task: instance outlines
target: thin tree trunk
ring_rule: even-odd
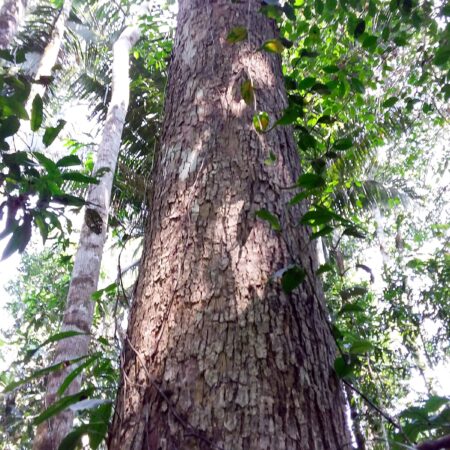
[[[129,27],[120,36],[113,48],[112,96],[94,171],[106,171],[100,178],[99,185],[93,185],[88,194],[84,221],[82,227],[79,246],[76,256],[63,320],[62,331],[73,330],[87,334],[60,340],[57,346],[54,363],[75,359],[87,355],[90,338],[89,334],[92,326],[94,303],[91,297],[97,288],[103,249],[105,243],[112,184],[121,142],[121,136],[129,101],[129,51],[139,38],[139,30],[135,27]],[[72,428],[73,414],[69,411],[65,411],[39,426],[33,448],[37,450],[56,450],[64,437]],[[50,375],[47,382],[46,408],[55,401],[57,390],[74,366],[70,366],[66,370]],[[71,395],[79,392],[82,379],[80,375],[73,381],[64,395]]]
[[[35,83],[33,82],[26,106],[27,113],[31,113],[32,103],[37,94],[42,98],[45,94],[48,83],[51,80],[53,68],[57,62],[61,48],[67,21],[72,7],[72,0],[65,0],[56,20],[53,29],[50,40],[45,49],[39,61],[39,64],[34,75]]]
[[[240,87],[245,80],[253,80],[257,108],[275,117],[287,106],[279,56],[257,50],[265,40],[277,36],[273,23],[260,13],[261,1],[232,2],[228,0],[180,0],[178,23],[168,84],[161,149],[156,161],[151,198],[151,211],[135,300],[132,309],[124,358],[123,376],[109,439],[109,450],[242,449],[351,449],[351,439],[347,430],[343,392],[333,370],[335,350],[324,309],[323,294],[314,272],[317,266],[314,245],[306,228],[297,226],[302,210],[285,206],[290,197],[284,187],[292,185],[301,171],[291,128],[281,126],[265,134],[258,134],[251,123],[255,110],[241,99]],[[292,264],[302,266],[308,276],[303,284],[289,295],[285,294],[274,274]],[[283,230],[276,232],[254,214],[263,208],[278,216]],[[227,34],[237,25],[248,28],[248,39],[234,44],[226,43]],[[277,155],[277,163],[271,166],[263,164],[270,151]]]
[[[357,450],[366,450],[366,439],[362,430],[361,423],[361,414],[356,403],[353,392],[349,386],[345,386],[345,390],[350,411],[352,429],[355,439],[357,446]]]
[[[5,0],[0,10],[0,49],[5,49],[9,47],[18,29],[27,5],[27,0]]]

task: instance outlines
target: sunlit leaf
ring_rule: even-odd
[[[226,39],[227,42],[231,44],[242,41],[246,39],[247,39],[247,28],[243,26],[238,26],[231,29]]]
[[[266,41],[265,41],[261,47],[262,50],[272,53],[277,53],[279,54],[283,52],[285,48],[282,43],[279,39],[271,39]]]
[[[277,231],[281,231],[281,226],[277,217],[265,209],[261,209],[256,212],[256,216],[261,219],[267,221],[271,226],[273,230]]]
[[[370,341],[366,340],[358,340],[353,342],[350,348],[349,352],[352,354],[363,354],[369,352],[374,348],[372,343]]]
[[[254,91],[251,80],[245,80],[241,85],[241,95],[246,104],[251,105],[253,105],[254,101]]]
[[[262,132],[266,131],[269,125],[269,115],[265,112],[258,112],[260,113],[256,113],[253,117],[253,123],[254,127],[257,132]]]

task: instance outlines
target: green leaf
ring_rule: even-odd
[[[293,46],[293,42],[281,36],[280,41],[284,48],[288,49],[292,47]]]
[[[349,299],[353,297],[360,296],[367,294],[368,290],[368,289],[362,286],[353,286],[353,287],[346,289],[344,289],[340,291],[340,295],[343,301],[347,301]]]
[[[322,115],[317,121],[318,124],[331,124],[335,122],[335,119],[333,118],[329,115]]]
[[[52,202],[54,202],[65,205],[70,206],[80,207],[85,205],[85,201],[83,198],[74,196],[69,194],[57,194],[52,196]]]
[[[428,413],[434,412],[438,410],[443,406],[448,404],[450,402],[450,398],[441,396],[437,396],[435,395],[430,397],[429,397],[425,403],[424,408]]]
[[[229,44],[231,44],[242,41],[246,39],[248,35],[247,28],[243,26],[238,26],[233,28],[232,28],[227,37],[226,40]]]
[[[352,374],[352,370],[353,370],[352,366],[347,364],[342,356],[335,358],[334,367],[334,369],[338,377],[342,379],[347,378]]]
[[[329,65],[322,68],[322,69],[324,72],[329,74],[339,72],[339,67],[335,65]]]
[[[353,90],[358,93],[364,94],[365,92],[365,88],[364,84],[357,78],[354,77],[350,78],[349,82]]]
[[[6,97],[0,96],[0,108],[4,117],[12,116],[16,116],[20,119],[28,120],[29,117],[22,102],[12,97]]]
[[[273,230],[277,231],[281,231],[281,226],[277,217],[265,209],[261,209],[256,212],[256,216],[261,219],[267,221],[271,226]]]
[[[49,174],[54,174],[61,175],[60,171],[56,163],[43,154],[39,152],[33,152],[33,156],[38,160],[42,167],[44,167]]]
[[[362,307],[357,303],[350,303],[343,306],[338,313],[338,315],[341,315],[347,313],[359,312],[363,312],[365,311],[363,307]]]
[[[30,125],[32,131],[35,132],[39,129],[42,123],[43,117],[43,102],[41,97],[38,93],[33,100],[32,105],[32,107]]]
[[[353,33],[353,35],[356,39],[360,37],[364,32],[366,27],[365,21],[364,19],[360,19],[357,23]]]
[[[43,138],[43,142],[46,147],[50,146],[54,141],[58,135],[65,125],[66,121],[59,119],[56,127],[47,127],[44,134]]]
[[[271,39],[266,41],[265,41],[261,47],[261,49],[270,53],[274,53],[281,54],[285,48],[279,39]]]
[[[81,173],[77,172],[66,172],[62,174],[62,179],[63,179],[67,181],[73,181],[86,184],[98,184],[100,181],[96,178],[89,176],[87,176]]]
[[[18,387],[29,382],[33,380],[41,377],[53,372],[58,371],[70,365],[81,361],[87,357],[87,355],[71,360],[66,360],[48,367],[36,371],[30,376],[20,380],[13,382],[9,384],[4,388],[3,393],[7,393],[12,391]]]
[[[292,205],[290,206],[297,204],[303,200],[314,194],[310,191],[304,191],[302,192],[297,194],[289,201],[289,205]]]
[[[87,434],[90,428],[89,425],[81,425],[73,430],[67,435],[64,438],[59,445],[58,450],[76,450],[81,442],[82,437]]]
[[[336,150],[342,151],[350,148],[353,146],[353,142],[351,138],[342,138],[335,141],[333,147]]]
[[[435,65],[439,66],[443,66],[444,65],[449,61],[450,57],[450,44],[445,44],[438,48],[438,49],[435,54],[433,61]]]
[[[306,90],[310,88],[316,84],[316,78],[314,77],[307,77],[298,83],[298,89],[302,90]]]
[[[365,37],[362,44],[362,47],[367,50],[372,51],[374,50],[377,44],[377,36],[371,35],[369,35]]]
[[[333,214],[331,212],[324,210],[314,210],[306,213],[301,217],[300,223],[302,224],[317,225],[315,226],[326,224],[330,222],[333,218]]]
[[[308,49],[305,48],[301,50],[300,55],[301,57],[314,58],[320,55],[319,54],[317,51],[315,51]]]
[[[387,108],[389,108],[395,105],[398,101],[399,100],[398,97],[394,97],[396,96],[388,98],[386,101],[385,100],[382,104],[382,107]]]
[[[14,135],[19,130],[20,126],[20,120],[15,116],[10,116],[6,118],[1,122],[0,131],[0,139],[3,139],[10,136]]]
[[[316,12],[320,15],[323,13],[324,9],[324,4],[322,0],[315,0],[315,8]]]
[[[317,143],[315,139],[312,135],[307,132],[303,132],[299,137],[298,142],[299,147],[304,150],[306,150],[310,148],[315,148]]]
[[[76,165],[80,165],[83,163],[82,162],[78,156],[74,155],[69,155],[63,157],[56,162],[57,167],[67,167]]]
[[[240,92],[241,90],[241,95],[246,104],[251,106],[254,102],[254,91],[251,80],[245,80],[241,85]]]
[[[337,0],[326,0],[325,6],[326,4],[326,9],[331,12],[333,12],[336,8],[337,4]]]
[[[269,125],[270,120],[269,119],[269,115],[265,112],[257,112],[253,117],[253,123],[254,127],[257,132],[262,132],[266,131]]]
[[[319,275],[323,273],[324,273],[328,272],[333,271],[333,265],[329,263],[324,263],[316,270],[316,274]]]
[[[298,287],[304,280],[306,275],[304,270],[298,266],[294,266],[287,269],[283,274],[281,280],[281,284],[284,292],[288,294]]]
[[[58,332],[51,336],[37,347],[28,351],[26,356],[25,361],[29,361],[32,356],[39,350],[43,347],[51,343],[57,342],[64,339],[76,336],[82,335],[86,335],[86,333],[70,330],[68,331]]]
[[[366,235],[364,233],[354,226],[349,226],[343,231],[343,235],[346,235],[354,237],[361,239],[365,239],[366,237]]]
[[[22,254],[31,237],[32,226],[30,214],[23,217],[23,221],[21,225],[16,227],[7,245],[6,245],[1,258],[3,260],[7,258],[17,251]]]
[[[289,3],[285,3],[283,7],[283,10],[286,16],[289,20],[294,21],[296,20],[295,10],[294,9]]]
[[[73,395],[66,396],[56,401],[52,404],[38,416],[34,419],[33,423],[36,425],[40,424],[64,410],[68,408],[69,406],[78,402],[86,398],[92,393],[92,389],[87,389],[79,392]]]
[[[324,236],[331,233],[334,229],[334,228],[328,225],[326,225],[323,227],[318,231],[311,234],[310,240],[313,240],[318,238],[319,237]]]
[[[72,371],[68,375],[60,386],[57,391],[57,395],[60,396],[63,394],[75,378],[82,373],[85,369],[93,364],[98,360],[101,355],[100,353],[96,353],[96,354],[87,359],[85,362],[78,366]]]
[[[278,125],[289,125],[297,121],[298,118],[303,116],[303,110],[299,107],[295,105],[293,105],[284,110],[283,115],[281,118],[276,121],[277,126]]]
[[[44,245],[46,241],[48,236],[48,230],[49,232],[48,226],[45,221],[43,217],[40,215],[35,215],[34,220],[36,225],[39,229]]]
[[[362,354],[366,353],[370,351],[374,348],[372,343],[368,340],[358,340],[354,342],[353,342],[350,348],[349,352],[352,354]]]
[[[264,5],[260,8],[260,12],[270,19],[279,20],[282,18],[282,14],[283,10],[278,4],[275,4],[271,5]]]
[[[309,189],[317,188],[325,186],[326,184],[325,180],[320,176],[316,174],[312,173],[308,173],[300,176],[297,181],[296,184],[301,187]]]
[[[331,94],[331,90],[330,87],[325,84],[321,83],[316,83],[311,87],[311,91],[313,91],[318,93],[321,95],[327,95]]]

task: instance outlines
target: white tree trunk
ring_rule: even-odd
[[[9,47],[18,29],[21,20],[24,14],[27,4],[27,0],[5,0],[0,10],[0,49],[4,49]]]
[[[87,355],[90,339],[89,335],[92,323],[94,307],[92,295],[97,289],[104,243],[105,243],[111,192],[114,174],[121,143],[121,137],[129,102],[129,51],[139,38],[139,31],[137,27],[127,27],[113,47],[112,96],[105,124],[101,143],[98,151],[95,172],[100,170],[102,174],[98,185],[92,185],[88,194],[84,221],[82,227],[79,245],[75,260],[63,321],[62,331],[73,330],[87,334],[63,339],[57,345],[54,363],[75,359]],[[37,450],[57,449],[61,441],[72,427],[73,415],[70,411],[66,411],[41,425],[38,429],[33,448]],[[52,374],[47,381],[46,408],[55,401],[57,390],[74,366],[65,370]],[[71,395],[79,391],[82,380],[80,376],[73,381],[64,395]]]
[[[44,80],[49,80],[52,75],[53,68],[57,62],[61,48],[67,21],[72,7],[72,0],[65,0],[53,28],[51,38],[44,51],[39,61],[39,64],[35,72],[34,80],[38,82],[32,84],[32,86],[26,106],[26,110],[30,114],[32,106],[32,103],[36,95],[44,96],[46,90],[47,84]]]

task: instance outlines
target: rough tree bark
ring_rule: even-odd
[[[199,0],[180,0],[178,22],[168,85],[161,148],[156,162],[150,205],[151,213],[135,299],[132,309],[124,358],[123,376],[109,439],[109,450],[206,449],[351,449],[351,439],[347,430],[343,392],[333,370],[335,350],[327,322],[320,285],[315,279],[316,255],[307,230],[297,225],[302,210],[285,206],[290,197],[285,187],[293,185],[300,172],[292,130],[278,126],[266,134],[258,134],[252,126],[253,109],[243,101],[239,90],[243,81],[253,80],[257,109],[276,117],[287,106],[279,56],[257,50],[265,40],[277,36],[273,23],[259,13],[261,1]],[[292,264],[302,265],[307,274],[305,282],[291,294],[285,294],[273,274]],[[262,207],[279,216],[282,231],[276,232],[254,215]],[[227,34],[237,25],[248,28],[248,40],[234,44],[226,43]],[[270,151],[277,155],[277,164],[270,166],[264,163]]]
[[[0,10],[0,49],[5,49],[9,47],[17,31],[26,8],[27,4],[27,0],[5,0]]]
[[[120,36],[114,45],[113,52],[112,83],[112,94],[94,171],[106,171],[100,178],[100,182],[89,190],[78,250],[75,259],[63,320],[62,331],[73,330],[84,334],[60,340],[55,351],[54,364],[87,356],[90,338],[89,334],[92,325],[94,306],[92,295],[97,289],[104,244],[105,244],[112,183],[121,143],[121,137],[129,102],[129,52],[139,38],[139,31],[137,27],[128,27]],[[56,450],[64,437],[69,433],[72,426],[73,414],[67,410],[38,427],[33,447],[34,450]],[[56,400],[58,388],[70,372],[74,369],[73,365],[62,371],[51,374],[47,380],[47,394],[45,400],[46,408]],[[80,375],[70,385],[64,395],[71,395],[79,392],[82,379]]]

